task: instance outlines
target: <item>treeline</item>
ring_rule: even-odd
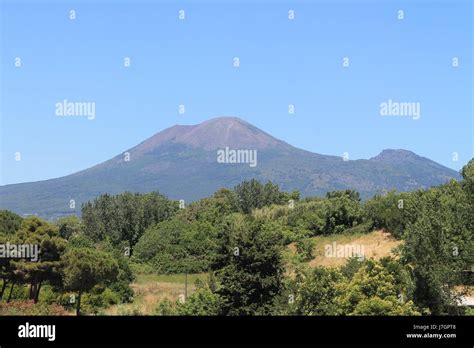
[[[205,272],[209,274],[208,282],[198,284],[198,290],[182,303],[161,302],[155,314],[216,315],[384,315],[463,314],[465,309],[458,306],[460,285],[472,283],[472,266],[474,262],[474,159],[462,169],[462,182],[453,181],[438,187],[406,193],[390,192],[362,202],[357,192],[350,190],[330,192],[324,197],[301,198],[298,192],[286,193],[270,182],[263,184],[255,180],[243,182],[231,190],[222,188],[212,196],[189,204],[168,199],[158,193],[104,195],[82,206],[82,219],[71,217],[60,219],[51,224],[36,218],[21,219],[11,212],[0,212],[0,223],[3,241],[36,242],[42,244],[40,261],[36,264],[23,260],[1,259],[2,295],[6,301],[15,297],[14,286],[27,288],[28,297],[37,302],[45,285],[50,291],[46,297],[63,305],[65,295],[76,294],[78,312],[82,302],[90,313],[108,304],[132,301],[133,295],[128,284],[134,279],[131,270],[150,269],[159,274]],[[385,258],[379,261],[351,259],[344,267],[335,269],[308,268],[305,262],[289,265],[284,253],[293,242],[301,261],[312,259],[312,238],[321,235],[365,233],[380,229],[388,231],[396,238],[403,241],[395,258]]]
[[[94,241],[99,241],[108,240],[112,245],[117,246],[121,245],[128,248],[130,255],[133,253],[133,248],[148,227],[159,222],[166,220],[175,213],[178,208],[178,204],[155,192],[144,194],[126,192],[119,195],[113,196],[106,194],[100,196],[92,202],[88,202],[82,206],[82,218],[84,225],[84,234]]]
[[[87,307],[87,312],[92,313],[107,305],[133,300],[133,292],[128,285],[134,278],[125,257],[111,246],[106,243],[95,244],[83,234],[82,224],[78,218],[72,217],[61,219],[53,224],[36,217],[21,218],[17,216],[13,219],[20,222],[15,231],[1,227],[0,242],[2,254],[0,258],[0,277],[1,281],[0,300],[8,303],[13,300],[30,300],[34,303],[60,304],[66,308],[74,308],[79,316],[84,293],[86,294],[83,306]],[[11,212],[0,211],[1,220],[10,223]],[[10,314],[25,314],[22,312],[13,312]],[[68,240],[63,237],[68,236]]]

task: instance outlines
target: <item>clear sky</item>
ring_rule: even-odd
[[[195,124],[217,116],[238,116],[276,137],[302,149],[323,154],[340,155],[348,151],[350,159],[371,158],[385,148],[407,149],[457,170],[473,157],[473,6],[470,0],[422,1],[248,1],[44,1],[0,0],[1,118],[1,157],[0,184],[42,180],[66,175],[92,166],[119,154],[150,136],[174,124]],[[65,100],[76,102],[95,102],[96,118],[55,116],[56,103]],[[389,100],[397,102],[416,102],[420,107],[420,118],[380,116],[380,104]],[[240,67],[233,67],[234,56],[240,58]],[[288,104],[294,104],[295,114],[288,114]],[[288,19],[288,10],[295,10],[295,19]],[[185,10],[185,20],[179,20],[179,10]],[[343,57],[349,58],[349,67],[343,67]],[[179,114],[179,104],[185,105],[185,114]],[[124,58],[129,56],[131,65],[124,67]],[[459,66],[453,67],[453,57],[458,57]],[[75,11],[76,19],[70,20],[70,9]],[[458,152],[459,160],[453,162],[453,152]],[[399,10],[403,10],[403,20],[398,19]],[[22,157],[19,162],[15,156],[18,151]]]

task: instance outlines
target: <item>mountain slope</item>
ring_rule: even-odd
[[[233,117],[211,119],[198,125],[186,126],[177,125],[156,134],[138,145],[107,161],[88,169],[60,178],[36,182],[0,186],[0,209],[8,209],[21,214],[35,214],[51,218],[80,211],[80,204],[104,193],[116,194],[125,191],[148,192],[157,190],[173,199],[183,199],[188,202],[210,195],[221,187],[231,188],[243,180],[254,178],[264,181],[270,180],[280,185],[283,190],[299,190],[303,196],[323,194],[328,191],[347,188],[359,191],[364,198],[388,190],[408,191],[441,184],[452,178],[459,179],[459,173],[406,150],[385,150],[377,156],[368,160],[343,161],[341,157],[321,155],[298,149],[265,133],[247,122]],[[248,163],[218,163],[218,150],[247,150],[256,152],[256,165],[252,166]],[[70,200],[75,200],[76,208],[70,209]]]

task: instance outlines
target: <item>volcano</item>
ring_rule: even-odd
[[[197,125],[176,125],[160,132],[109,160],[88,169],[63,177],[42,181],[0,186],[0,209],[7,209],[20,214],[35,214],[48,219],[70,214],[80,214],[80,204],[105,193],[114,194],[126,191],[139,192],[158,191],[173,199],[182,199],[188,202],[208,196],[223,187],[231,188],[244,180],[255,179],[265,182],[269,180],[279,185],[282,190],[288,191],[299,190],[302,196],[323,195],[328,191],[344,189],[357,190],[364,198],[391,190],[408,191],[435,186],[460,177],[457,172],[407,150],[383,150],[378,156],[365,160],[345,160],[341,157],[317,154],[296,148],[285,142],[275,138],[247,122],[235,117],[221,117],[212,119]],[[225,161],[217,160],[225,151]],[[71,199],[76,205],[71,205]]]

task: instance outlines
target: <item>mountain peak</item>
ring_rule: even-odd
[[[410,151],[402,149],[384,149],[376,156],[370,159],[372,161],[381,161],[388,162],[386,161],[396,162],[408,160],[413,159],[421,159],[422,157]]]
[[[250,125],[249,123],[238,117],[234,116],[222,116],[218,117],[215,117],[201,123],[200,125],[212,124],[216,123],[235,124],[239,124]]]
[[[201,123],[196,125],[192,125],[194,127],[201,126],[205,126],[207,127],[212,126],[217,124],[224,125],[241,125],[252,126],[252,125],[240,118],[235,116],[219,116],[221,117],[216,117],[205,121]],[[190,125],[185,125],[177,124],[173,126],[170,128],[179,127],[189,127]]]
[[[247,122],[237,117],[217,117],[196,125],[176,125],[156,134],[137,146],[130,151],[137,153],[145,153],[150,151],[159,146],[169,143],[177,143],[199,148],[210,151],[227,147],[235,149],[260,149],[291,146],[273,137]]]

